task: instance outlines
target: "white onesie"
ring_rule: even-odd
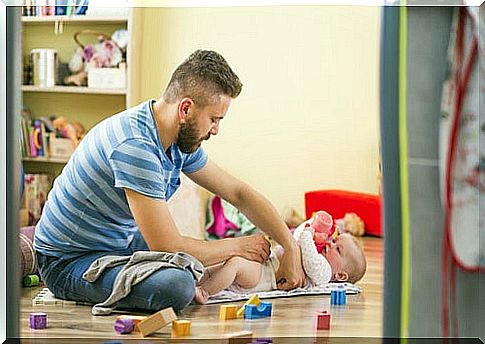
[[[310,231],[304,229],[305,222],[294,230],[294,237],[297,241],[301,249],[302,255],[303,267],[307,277],[305,283],[305,287],[322,285],[330,282],[332,274],[330,265],[324,256],[318,253]],[[265,291],[277,290],[275,274],[279,267],[280,263],[278,258],[277,251],[283,252],[282,246],[276,246],[271,252],[269,259],[263,264],[260,281],[255,287],[248,289],[241,288],[235,283],[229,287],[229,290],[242,293],[253,293]]]

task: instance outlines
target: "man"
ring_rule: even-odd
[[[259,235],[207,242],[183,236],[179,233],[167,207],[167,201],[180,185],[180,171],[203,187],[228,201],[238,208],[254,223],[284,247],[285,253],[277,277],[281,289],[291,289],[302,285],[304,281],[300,250],[275,209],[263,196],[210,161],[200,146],[203,141],[218,133],[220,121],[225,117],[232,99],[239,95],[242,84],[222,56],[215,52],[198,50],[188,57],[174,72],[165,92],[160,99],[148,101],[109,118],[95,126],[83,140],[62,172],[55,182],[38,225],[34,243],[38,258],[40,272],[46,284],[57,297],[96,303],[104,301],[110,295],[116,276],[123,267],[114,266],[104,272],[95,283],[83,279],[84,272],[97,259],[108,255],[129,256],[138,251],[186,252],[199,260],[205,265],[212,265],[236,256],[259,262],[266,260],[269,254],[269,244]],[[183,269],[165,268],[157,271],[133,287],[131,293],[118,303],[119,307],[140,308],[154,311],[168,306],[180,311],[194,298],[195,282],[191,273]]]

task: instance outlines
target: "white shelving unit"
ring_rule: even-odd
[[[126,95],[127,92],[126,89],[102,89],[85,87],[69,86],[40,87],[31,85],[22,85],[22,92],[37,92],[60,93],[66,93],[87,94],[91,94],[120,95]]]

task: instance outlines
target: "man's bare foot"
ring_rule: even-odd
[[[203,304],[207,303],[208,300],[210,295],[209,294],[205,289],[199,286],[195,288],[195,294],[194,299],[195,303],[199,304]]]

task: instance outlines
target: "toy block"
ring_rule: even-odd
[[[136,332],[140,332],[139,328],[138,326],[140,322],[148,318],[147,316],[126,315],[125,315],[120,315],[116,317],[117,321],[119,319],[129,319],[133,320],[134,324],[134,328],[133,331]]]
[[[29,316],[29,325],[31,329],[43,329],[47,328],[47,314],[42,312],[36,312],[34,313],[30,313]]]
[[[239,318],[244,316],[244,310],[246,305],[259,305],[261,302],[257,294],[253,294],[246,302],[237,312],[237,317]]]
[[[147,336],[171,323],[175,320],[177,320],[177,316],[171,307],[170,307],[153,314],[144,320],[140,321],[138,327],[142,336]]]
[[[134,329],[134,323],[133,319],[126,318],[128,319],[116,319],[114,326],[115,331],[119,334],[126,334],[131,333]]]
[[[245,307],[244,314],[244,318],[247,319],[254,319],[266,317],[271,317],[272,311],[272,303],[262,302],[257,306],[252,304],[250,305],[246,305]]]
[[[330,315],[327,311],[323,310],[325,311],[315,313],[315,329],[318,330],[329,330],[330,328]]]
[[[236,319],[237,317],[237,313],[238,309],[237,305],[222,305],[221,307],[220,305],[220,310],[219,319],[221,320],[225,320]]]
[[[191,321],[185,320],[176,320],[172,322],[172,337],[189,336],[190,336],[190,333]]]
[[[332,290],[331,291],[331,305],[345,305],[346,303],[346,293],[345,289],[336,289]]]
[[[252,331],[242,331],[238,332],[235,332],[227,334],[223,337],[223,339],[222,343],[227,344],[246,344],[250,341],[252,340],[253,335]]]
[[[36,275],[28,275],[24,277],[23,282],[23,286],[26,287],[31,287],[39,285],[39,277]]]

